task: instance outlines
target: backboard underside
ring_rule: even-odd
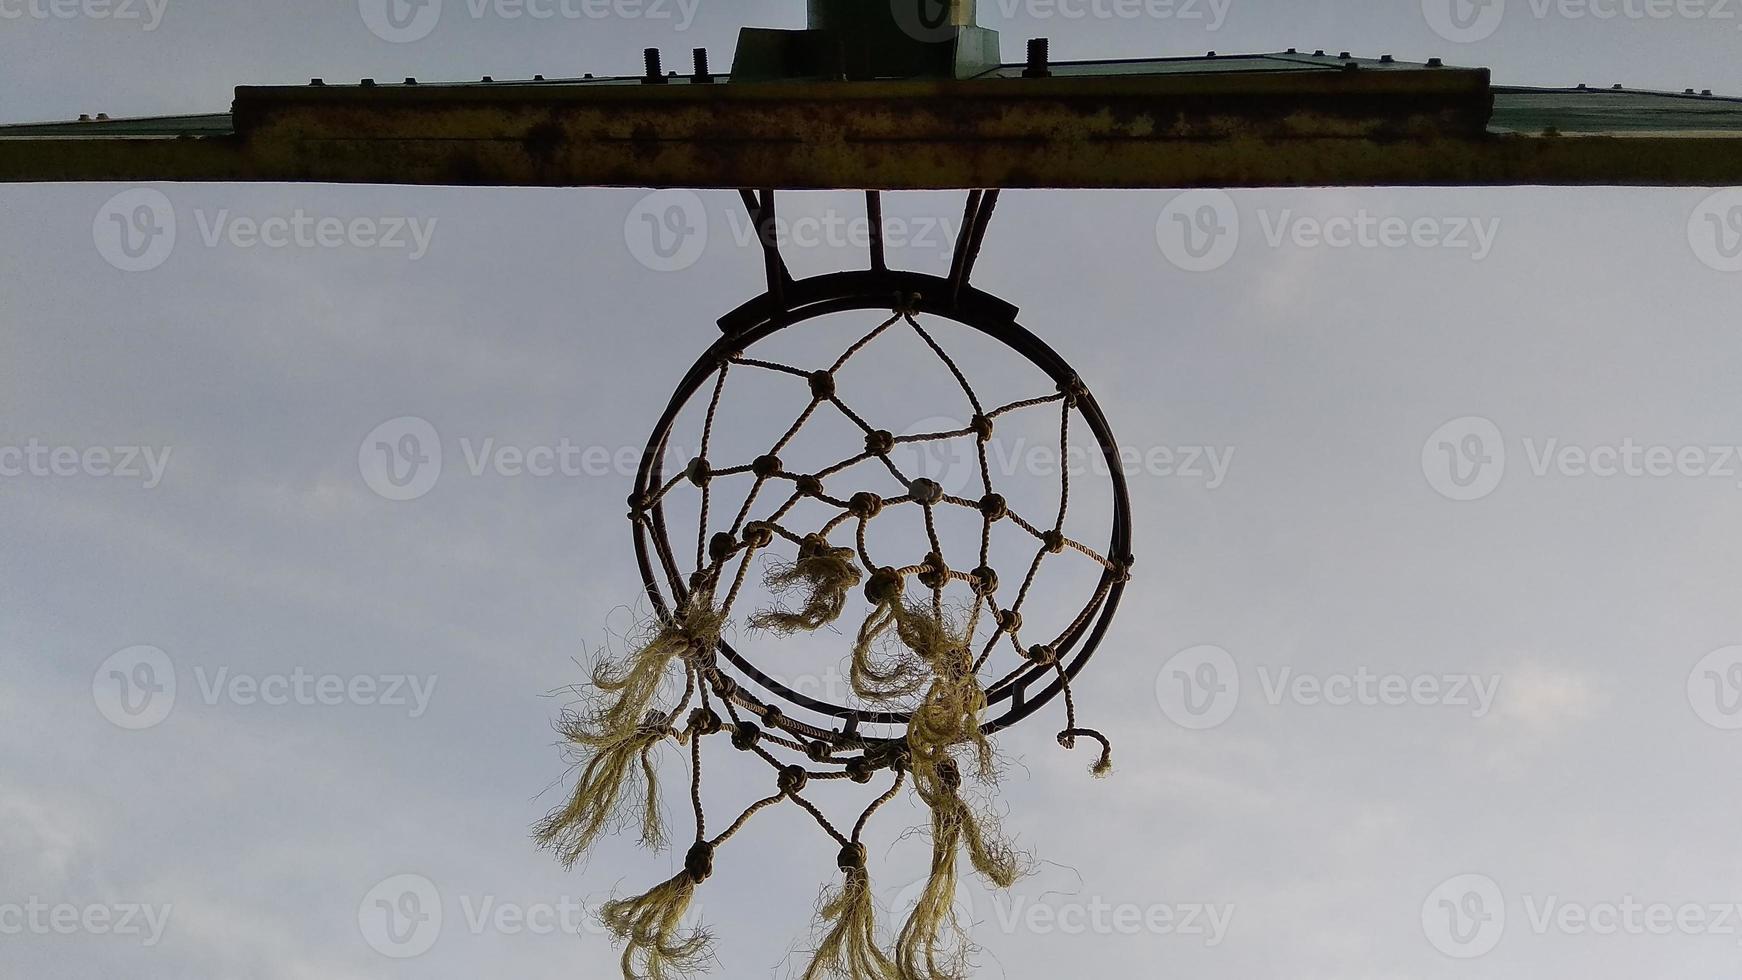
[[[712,75],[475,82],[242,87],[227,114],[0,127],[0,182],[107,181],[299,181],[409,185],[763,187],[802,189],[1137,188],[1422,185],[1591,185],[1714,186],[1742,184],[1742,99],[1613,89],[1524,89],[1492,86],[1487,70],[1291,52],[1265,55],[1051,64],[1038,76],[1021,63],[990,68],[965,78],[732,80]]]

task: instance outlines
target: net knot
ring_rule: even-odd
[[[767,727],[777,729],[781,727],[785,719],[784,712],[777,706],[773,705],[769,705],[764,708],[763,713],[764,723]]]
[[[893,741],[883,743],[875,748],[868,750],[864,758],[868,767],[873,771],[882,768],[890,768],[899,772],[907,770],[911,759],[911,748],[906,741]]]
[[[832,399],[836,393],[836,380],[832,371],[820,370],[809,374],[808,379],[811,394],[816,400],[821,401]]]
[[[983,414],[975,414],[972,419],[969,426],[981,443],[988,442],[993,438],[994,424],[991,418]]]
[[[861,843],[854,842],[843,847],[838,856],[838,867],[844,872],[862,871],[867,867],[868,857],[867,848]]]
[[[797,492],[807,497],[821,497],[825,491],[823,480],[815,475],[805,475],[797,478],[795,482]]]
[[[722,563],[738,550],[738,541],[731,533],[719,532],[711,536],[709,547],[709,556],[713,562]]]
[[[886,566],[874,571],[865,588],[865,597],[874,605],[882,606],[893,602],[899,598],[904,586],[904,579],[899,570]]]
[[[1088,388],[1081,378],[1074,375],[1064,381],[1059,383],[1058,390],[1064,395],[1066,404],[1074,408],[1081,399],[1088,395]]]
[[[779,475],[784,469],[783,462],[777,455],[770,454],[759,457],[752,462],[752,473],[759,478],[766,479]]]
[[[774,529],[768,524],[761,522],[751,522],[744,527],[744,541],[747,546],[756,549],[767,548],[772,542],[775,535]]]
[[[896,293],[895,299],[892,311],[900,315],[910,317],[916,315],[920,312],[920,305],[923,300],[923,294],[916,292],[909,294]]]
[[[1015,635],[1022,629],[1023,619],[1020,612],[1014,609],[1005,609],[996,613],[995,620],[1001,631]]]
[[[712,479],[713,473],[711,465],[705,457],[696,457],[689,462],[685,469],[685,477],[690,483],[699,488],[707,486]]]
[[[995,570],[988,566],[982,566],[971,572],[972,588],[976,594],[982,596],[988,596],[996,592],[999,586],[999,579]]]
[[[882,498],[875,493],[865,492],[855,493],[849,502],[849,511],[855,516],[863,520],[868,520],[874,518],[880,514],[884,505]]]
[[[750,751],[758,745],[762,736],[761,728],[755,723],[748,721],[742,721],[735,726],[732,736],[732,743],[735,749],[742,751]]]
[[[867,453],[877,456],[887,456],[893,451],[895,444],[895,436],[887,430],[877,430],[867,434],[865,444]]]
[[[1135,563],[1135,557],[1129,553],[1115,556],[1109,560],[1112,570],[1120,582],[1129,582],[1133,575],[1133,567]]]
[[[803,791],[808,783],[809,777],[804,767],[795,765],[785,767],[780,771],[777,781],[777,785],[782,795],[793,796]]]
[[[1029,648],[1025,655],[1029,661],[1041,666],[1054,666],[1058,661],[1058,655],[1056,649],[1050,645],[1038,644]]]
[[[1042,537],[1043,543],[1049,553],[1057,555],[1063,552],[1066,547],[1066,539],[1062,531],[1054,529],[1046,532]]]
[[[846,771],[850,779],[857,784],[867,784],[874,778],[876,770],[869,756],[858,756],[848,761],[846,765]]]
[[[808,742],[806,748],[807,757],[811,760],[818,763],[828,763],[833,755],[833,747],[826,742],[819,740]]]
[[[917,502],[927,506],[933,506],[941,502],[945,495],[943,487],[935,481],[928,478],[920,478],[913,481],[909,487],[910,496]]]
[[[733,698],[739,690],[737,682],[717,669],[709,670],[708,679],[713,685],[717,693],[723,698]]]
[[[935,590],[943,588],[948,582],[950,577],[950,570],[941,554],[937,552],[931,552],[925,557],[926,569],[917,574],[917,579],[926,587]]]
[[[988,522],[995,523],[1004,519],[1010,514],[1007,500],[1001,494],[989,493],[980,500],[977,506],[982,515]]]
[[[719,715],[710,708],[697,708],[690,713],[688,723],[691,731],[698,735],[709,736],[719,733],[723,728],[723,723]]]
[[[704,841],[696,843],[689,851],[685,860],[685,870],[690,879],[698,885],[708,880],[714,871],[715,845]]]

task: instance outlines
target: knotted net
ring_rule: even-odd
[[[997,491],[988,447],[1001,420],[1015,413],[1056,413],[1059,459],[1066,459],[1087,391],[1074,375],[1065,375],[1054,390],[990,408],[919,316],[920,296],[897,296],[888,316],[825,367],[809,368],[753,357],[728,345],[698,366],[709,393],[696,456],[667,479],[646,468],[630,513],[658,617],[636,649],[596,666],[583,705],[565,714],[561,733],[577,757],[573,794],[536,829],[539,841],[572,866],[606,833],[633,826],[651,849],[667,846],[656,751],[664,743],[687,748],[695,833],[680,874],[639,897],[606,904],[601,919],[623,946],[624,977],[662,980],[698,972],[711,961],[712,937],[683,923],[696,890],[713,874],[715,853],[762,810],[786,803],[801,808],[838,846],[842,883],[821,902],[817,944],[805,980],[964,980],[972,944],[953,910],[962,859],[991,886],[1009,888],[1023,872],[1024,857],[1001,835],[996,819],[970,801],[966,784],[993,790],[999,773],[991,737],[1062,693],[1066,723],[1057,740],[1067,748],[1094,743],[1096,777],[1113,769],[1109,739],[1079,724],[1072,682],[1112,615],[1109,600],[1129,575],[1129,555],[1107,555],[1065,533],[1071,502],[1071,466],[1058,466],[1058,509],[1037,522]],[[896,332],[911,332],[948,369],[972,413],[961,428],[897,435],[866,420],[846,401],[842,371],[870,345]],[[930,874],[911,914],[889,936],[879,929],[863,839],[871,819],[908,789],[930,813]],[[847,619],[846,679],[856,707],[826,705],[791,692],[736,651],[724,635],[737,622],[756,634],[830,636]],[[802,411],[765,452],[748,462],[719,465],[710,456],[728,383],[747,372],[789,376],[810,396]],[[712,835],[703,803],[703,740],[718,735],[774,771],[772,794],[749,803],[732,823]],[[1043,563],[1068,553],[1099,577],[1083,609],[1054,632],[1024,622]],[[899,447],[970,441],[980,494],[966,497],[898,465]],[[782,458],[802,432],[824,412],[839,413],[863,439],[855,452],[819,469],[795,470]],[[812,798],[819,783],[887,784],[850,825],[833,821]],[[699,496],[692,565],[680,563],[664,506],[681,492]],[[946,510],[969,515],[979,524],[975,557],[950,555],[938,526]],[[923,532],[906,535],[914,554],[897,555],[870,531],[896,513],[917,513]],[[1000,574],[992,559],[999,534],[1029,541],[1031,556],[1019,574]],[[744,610],[746,586],[759,580],[776,602]],[[834,719],[828,728],[790,715],[775,699]],[[844,485],[873,470],[886,494]],[[723,518],[721,504],[739,484],[748,488]],[[1049,687],[1038,699],[1027,694],[1039,678]],[[754,694],[753,684],[776,693],[766,703]],[[992,717],[995,702],[1012,705],[1001,717]],[[665,426],[649,456],[664,451]]]

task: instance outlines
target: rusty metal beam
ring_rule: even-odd
[[[1009,65],[966,80],[798,81],[644,85],[634,78],[449,85],[296,86],[238,89],[233,115],[157,121],[102,121],[42,127],[0,127],[0,181],[303,181],[410,185],[763,187],[888,189],[1583,184],[1671,186],[1742,184],[1742,101],[1702,95],[1492,88],[1487,70],[1289,54],[1051,65],[1047,77],[1022,77],[1024,65]]]

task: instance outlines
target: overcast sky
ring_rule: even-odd
[[[966,888],[987,977],[1628,978],[1732,975],[1742,957],[1742,855],[1735,842],[1742,721],[1742,344],[1742,200],[1705,190],[1393,190],[1208,193],[1007,193],[977,275],[1082,372],[1130,453],[1139,574],[1077,701],[1118,746],[1119,773],[1100,783],[1053,743],[1058,710],[1003,737],[1006,827],[1046,864],[1008,896]],[[615,839],[583,870],[565,874],[526,835],[563,792],[551,723],[583,661],[631,625],[639,586],[623,512],[633,479],[607,458],[638,449],[687,365],[719,335],[713,320],[760,290],[760,261],[731,194],[301,186],[0,186],[0,979],[612,977],[616,951],[573,907],[657,883],[676,865]],[[0,0],[0,120],[223,109],[236,83],[634,72],[643,46],[727,48],[741,23],[798,26],[797,1],[617,7],[609,16],[541,21],[451,8],[423,41],[383,41],[350,2],[135,2],[140,21],[93,18],[92,8]],[[1742,89],[1742,7],[1714,3],[1664,20],[1516,1],[1469,42],[1438,35],[1418,3],[1260,3],[1072,8],[983,1],[982,22],[1005,31],[1005,52],[1047,33],[1059,58],[1321,48],[1491,66],[1500,81]],[[802,970],[812,907],[837,850],[792,808],[775,808],[726,850],[700,904],[722,939],[716,976],[737,980]],[[861,266],[857,194],[787,197],[798,274]],[[960,218],[960,194],[893,196],[894,264],[943,272]],[[903,431],[962,412],[946,377],[903,373],[926,352],[897,344],[870,354]],[[922,811],[904,802],[872,829],[872,874],[890,907],[923,873]],[[1004,480],[1049,490],[1044,426],[1001,433]],[[765,794],[768,774],[721,753],[711,770],[721,812]],[[1019,392],[1034,379],[943,325],[978,382]],[[742,390],[744,412],[786,410],[787,393],[768,382]],[[833,638],[808,651],[819,684],[842,646]],[[426,462],[384,471],[382,445]],[[817,358],[842,332],[787,348]],[[519,459],[559,460],[551,476],[528,475]],[[1082,482],[1088,527],[1098,512],[1092,472]]]

